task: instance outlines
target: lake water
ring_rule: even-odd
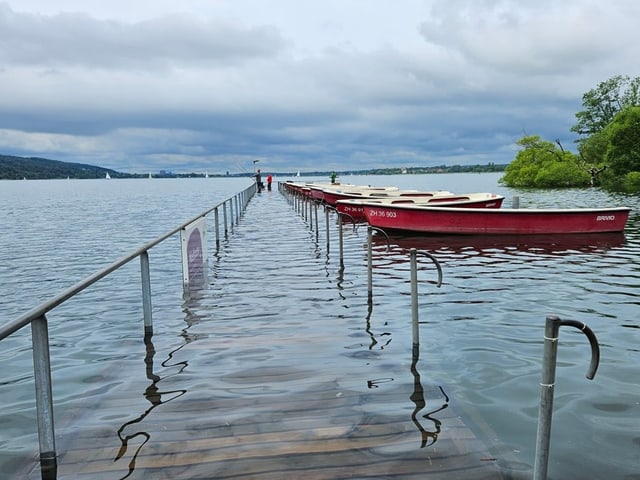
[[[348,177],[344,182],[459,192],[484,191],[504,194],[506,208],[517,195],[521,207],[628,206],[634,208],[624,234],[560,238],[391,237],[391,244],[374,239],[374,308],[368,312],[366,294],[366,228],[345,228],[345,272],[339,275],[335,242],[327,253],[322,229],[318,239],[277,190],[252,198],[245,214],[220,251],[210,256],[210,286],[194,304],[183,299],[179,238],[172,238],[150,251],[156,351],[180,351],[169,377],[180,378],[180,391],[197,393],[209,373],[197,369],[209,353],[188,347],[201,338],[217,338],[221,343],[246,337],[246,349],[217,359],[217,374],[230,376],[253,361],[267,365],[285,346],[268,335],[258,349],[255,338],[279,327],[298,328],[303,321],[308,335],[336,351],[336,365],[304,365],[319,377],[344,365],[342,382],[358,385],[380,380],[379,389],[393,388],[397,365],[407,365],[406,348],[411,342],[408,248],[415,247],[433,254],[443,267],[443,287],[435,288],[435,270],[426,263],[420,273],[421,366],[423,380],[432,386],[441,386],[457,409],[470,421],[486,424],[492,435],[484,439],[493,455],[510,459],[506,470],[528,472],[533,465],[545,316],[552,314],[585,322],[598,336],[601,350],[600,367],[593,382],[584,378],[591,357],[585,336],[573,328],[563,327],[560,333],[549,476],[558,479],[587,478],[640,479],[640,199],[636,196],[610,194],[596,189],[539,191],[507,189],[498,185],[499,173]],[[244,189],[251,179],[213,178],[204,179],[0,181],[0,323],[4,324],[122,256]],[[64,434],[77,402],[111,395],[131,384],[124,372],[141,364],[140,275],[138,262],[133,262],[49,314],[56,417]],[[0,472],[15,472],[37,452],[38,443],[34,409],[30,334],[27,328],[0,343]],[[239,330],[205,321],[216,316],[250,322],[254,329]],[[313,353],[287,349],[291,359]],[[292,218],[275,218],[269,213],[282,210]],[[122,424],[105,413],[100,422]],[[323,276],[309,274],[320,266]],[[324,177],[295,180],[326,181]],[[336,227],[332,224],[331,235],[336,242]]]

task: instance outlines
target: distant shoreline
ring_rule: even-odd
[[[195,172],[189,173],[176,173],[163,171],[140,174],[121,172],[103,167],[31,157],[21,157],[0,155],[0,180],[26,180],[61,179],[104,179],[108,177],[112,179],[139,178],[190,178],[204,178],[208,177],[223,178],[252,177],[254,173],[248,172],[217,174]],[[508,164],[497,164],[489,163],[485,165],[457,165],[449,166],[443,165],[431,167],[386,168],[359,170],[335,171],[338,176],[357,175],[433,174],[446,173],[475,173],[498,172],[504,171]],[[333,171],[309,171],[301,173],[304,176],[330,176]],[[285,172],[271,172],[274,176],[283,177],[296,177],[297,172],[289,171]]]

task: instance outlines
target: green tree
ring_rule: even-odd
[[[630,107],[618,113],[611,123],[606,128],[606,132],[609,139],[608,146],[605,156],[605,160],[612,172],[617,175],[626,174],[633,171],[640,172],[640,106]]]
[[[618,112],[628,107],[640,104],[640,77],[632,78],[626,76],[618,75],[600,83],[597,87],[586,92],[582,98],[582,105],[584,109],[576,114],[577,122],[570,130],[582,136],[590,136],[596,134],[605,128],[613,119]]]
[[[558,141],[557,144],[543,140],[536,135],[522,137],[517,144],[523,147],[505,170],[505,175],[498,181],[502,184],[512,187],[557,188],[585,186],[589,184],[589,175],[585,169],[581,167],[581,163],[576,155],[563,149]]]
[[[585,167],[592,172],[598,172],[592,177],[596,182],[599,178],[605,188],[619,190],[638,191],[636,175],[626,176],[631,173],[640,171],[638,163],[638,143],[640,135],[638,124],[640,97],[640,77],[614,76],[583,95],[583,110],[575,115],[579,122],[570,130],[585,136],[578,140],[578,148]]]
[[[617,114],[610,124],[599,134],[606,139],[606,149],[604,153],[604,160],[608,168],[601,181],[604,187],[613,190],[621,190],[631,192],[640,192],[640,106],[626,108]]]

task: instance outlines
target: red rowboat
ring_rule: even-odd
[[[397,197],[430,197],[442,195],[453,195],[451,192],[439,190],[435,191],[426,191],[399,189],[398,187],[390,186],[382,187],[360,186],[351,185],[353,186],[328,187],[322,188],[323,198],[323,202],[335,207],[338,200],[355,199],[363,199]]]
[[[341,213],[349,215],[356,222],[367,222],[364,210],[364,203],[391,205],[406,204],[428,205],[436,207],[445,206],[453,206],[463,208],[500,208],[503,202],[504,197],[500,195],[489,193],[479,193],[453,194],[446,192],[436,192],[438,193],[430,196],[414,196],[410,195],[384,198],[355,199],[337,200],[335,207]]]
[[[581,233],[614,232],[623,231],[631,209],[626,207],[558,209],[522,209],[438,207],[416,204],[386,204],[371,202],[362,202],[366,219],[370,225],[382,229],[428,233],[449,234],[572,234]]]

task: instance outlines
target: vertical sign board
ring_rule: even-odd
[[[206,225],[205,218],[202,217],[181,230],[182,261],[183,271],[183,283],[185,288],[198,287],[204,286],[207,278],[207,259]]]

